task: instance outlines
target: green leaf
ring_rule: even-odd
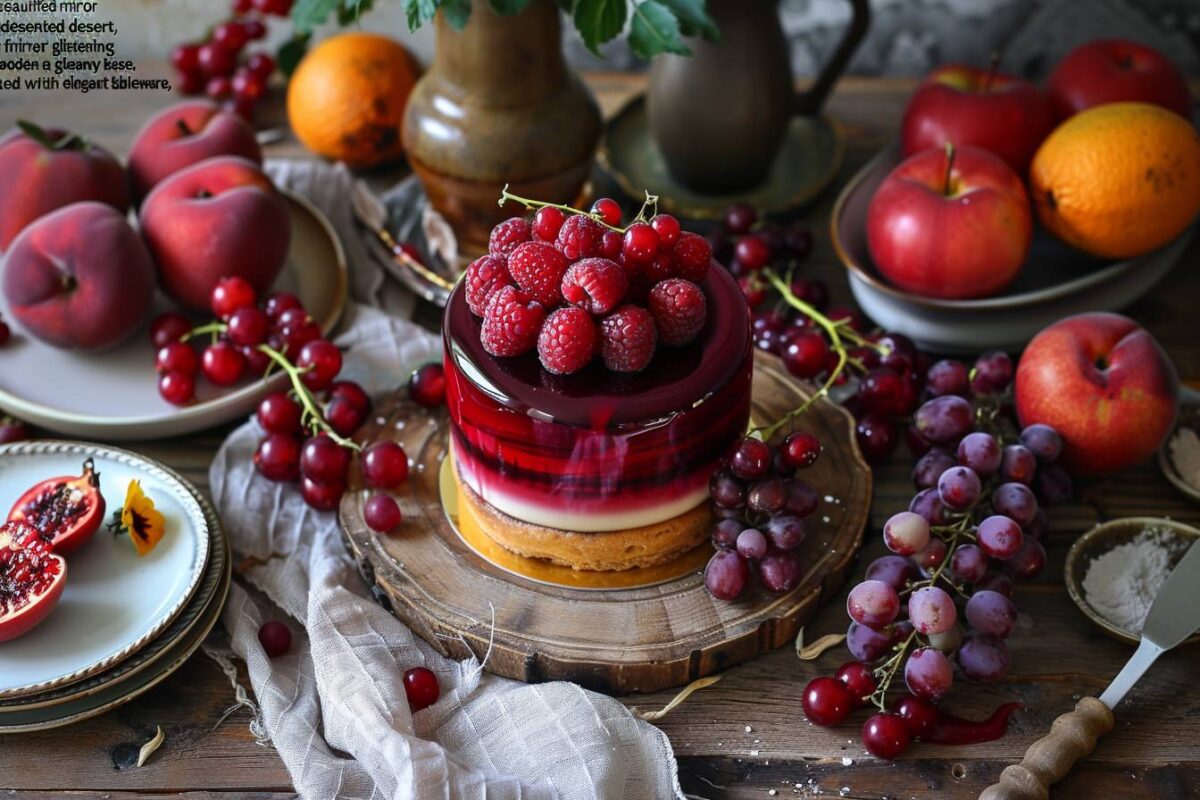
[[[528,5],[530,0],[489,0],[489,5],[494,12],[501,16],[512,16],[517,14],[524,10]]]
[[[574,16],[575,25],[588,49],[597,54],[599,45],[611,40],[619,34],[625,25],[627,10],[627,0],[578,0],[575,7]]]
[[[292,9],[291,15],[294,28],[297,34],[302,35],[310,34],[314,29],[324,23],[330,15],[339,9],[343,0],[297,0]]]
[[[290,77],[304,56],[311,38],[311,34],[306,33],[296,35],[281,45],[277,52],[277,64],[284,75]]]
[[[360,22],[361,16],[373,8],[373,0],[343,0],[338,10],[338,21],[340,25],[344,26]]]
[[[66,133],[60,139],[55,140],[48,131],[35,123],[19,119],[16,124],[23,133],[49,150],[69,150],[82,151],[88,148],[88,142],[82,137],[74,133]]]
[[[440,0],[406,0],[406,7],[407,21],[410,32],[416,30],[433,18]]]
[[[706,12],[704,0],[657,0],[658,3],[672,12],[678,20],[681,33],[685,36],[693,36],[700,35],[708,41],[717,41],[719,37],[719,32],[715,24]]]
[[[681,55],[691,55],[691,51],[682,42],[679,22],[671,11],[656,0],[645,0],[634,7],[629,40],[630,47],[635,54],[643,58],[650,58],[661,53],[671,53]]]
[[[461,31],[465,26],[471,13],[471,0],[442,0],[441,7],[441,11],[453,29]]]

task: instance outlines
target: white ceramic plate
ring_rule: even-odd
[[[158,394],[153,349],[147,332],[149,323],[116,349],[98,354],[55,349],[22,332],[14,322],[0,292],[0,312],[14,327],[14,338],[0,350],[0,408],[36,425],[70,436],[111,440],[142,440],[187,434],[248,415],[263,395],[281,387],[286,378],[281,372],[266,381],[248,381],[231,389],[220,389],[202,380],[198,381],[198,403],[182,408],[170,405]],[[292,236],[288,261],[274,288],[295,292],[326,334],[335,326],[345,305],[348,281],[344,252],[331,226],[321,213],[302,198],[285,194],[291,210]],[[151,317],[174,306],[165,298],[159,296]]]
[[[1019,351],[1038,331],[1064,317],[1083,312],[1120,310],[1150,290],[1170,271],[1186,249],[1196,229],[1195,224],[1160,249],[1126,261],[1107,263],[1074,251],[1037,226],[1027,261],[1011,286],[1000,296],[971,300],[946,300],[919,296],[893,287],[878,274],[870,257],[866,233],[867,208],[877,188],[901,159],[899,147],[895,142],[871,159],[844,187],[835,204],[831,219],[831,236],[834,248],[847,270],[851,291],[863,311],[880,326],[910,336],[922,349],[939,353],[975,353],[991,348]]]
[[[61,600],[42,623],[20,638],[0,643],[0,698],[26,695],[82,679],[115,664],[137,651],[167,627],[188,602],[203,576],[211,547],[207,519],[196,491],[172,472],[134,453],[87,444],[66,442],[25,442],[0,448],[0,511],[5,514],[21,493],[40,480],[57,476],[79,474],[83,459],[93,458],[109,514],[122,506],[129,481],[137,478],[166,519],[165,536],[149,554],[139,557],[126,535],[116,537],[104,527],[68,559],[67,581]]]

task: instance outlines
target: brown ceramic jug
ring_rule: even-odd
[[[436,49],[432,65],[416,85],[407,104],[402,134],[409,163],[420,179],[430,201],[455,230],[461,251],[469,254],[484,251],[493,225],[522,210],[516,207],[500,208],[497,203],[506,182],[517,195],[558,203],[572,203],[589,175],[601,129],[600,110],[589,91],[563,61],[559,11],[554,0],[533,0],[521,13],[507,17],[494,14],[486,0],[472,0],[472,11],[464,30],[456,31],[439,11],[436,21]]]
[[[785,137],[792,114],[817,114],[870,24],[869,0],[850,0],[853,18],[834,54],[807,92],[795,92],[789,50],[774,0],[708,0],[707,8],[720,33],[719,41],[688,40],[691,57],[667,55],[656,58],[651,68],[647,102],[651,130],[672,175],[683,184],[698,191],[719,193],[745,190],[762,183]]]

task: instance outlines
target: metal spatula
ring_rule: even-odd
[[[1080,699],[1074,710],[1058,717],[1053,723],[1050,733],[1030,746],[1021,763],[1004,768],[999,781],[983,791],[979,800],[1048,800],[1050,785],[1065,777],[1077,760],[1092,752],[1099,737],[1111,731],[1114,723],[1112,710],[1163,652],[1179,644],[1200,628],[1200,604],[1196,597],[1196,588],[1200,583],[1200,546],[1193,545],[1170,574],[1156,597],[1142,632],[1138,649],[1099,699],[1090,696]]]

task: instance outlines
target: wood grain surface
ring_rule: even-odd
[[[1100,692],[1133,651],[1090,627],[1069,599],[1061,581],[1064,554],[1076,536],[1098,522],[1123,516],[1162,515],[1200,525],[1200,508],[1175,491],[1152,464],[1116,476],[1082,485],[1077,502],[1052,510],[1048,568],[1038,580],[1017,589],[1022,622],[1011,642],[1014,672],[999,684],[958,686],[946,706],[963,715],[981,716],[1014,697],[1026,704],[1002,740],[968,747],[917,745],[895,764],[866,756],[851,722],[832,731],[809,726],[800,709],[800,691],[812,676],[830,672],[849,657],[843,648],[833,649],[814,662],[801,662],[785,648],[728,670],[718,684],[698,692],[659,723],[678,755],[682,787],[697,798],[813,797],[973,799],[1084,694]],[[227,680],[210,660],[199,654],[168,681],[122,709],[60,731],[0,738],[0,789],[3,797],[27,800],[157,797],[269,800],[294,797],[287,772],[273,750],[255,744],[242,711],[221,719],[234,700]],[[1195,725],[1200,716],[1200,646],[1165,654],[1116,711],[1116,729],[1051,792],[1054,799],[1182,800],[1200,797],[1200,753]],[[83,125],[99,141],[121,153],[146,115],[170,99],[159,95],[93,93],[86,96],[0,94],[0,128],[21,117],[49,124]],[[1179,265],[1156,289],[1125,311],[1153,331],[1189,383],[1200,386],[1200,338],[1195,309],[1200,297],[1200,241],[1195,240]],[[847,157],[835,186],[849,178],[875,151],[893,137],[912,81],[850,78],[841,82],[828,107],[848,133]],[[877,470],[866,544],[851,577],[884,550],[877,534],[885,518],[908,503],[910,462],[900,456]],[[199,436],[137,445],[138,450],[168,463],[207,491],[207,467],[226,430],[215,430]],[[826,236],[832,192],[805,212],[816,237],[816,249],[804,272],[828,282],[835,303],[850,302],[849,289]],[[639,77],[600,74],[588,77],[607,113],[643,86]],[[807,640],[844,630],[847,617],[835,599],[804,629]],[[138,747],[152,736],[156,725],[162,725],[168,739],[145,767],[132,767]],[[625,698],[626,704],[651,710],[666,704],[674,691]],[[292,138],[266,148],[270,157],[308,157]],[[367,176],[379,187],[387,186],[405,173],[392,169]],[[265,109],[267,122],[283,119],[278,90]],[[438,313],[424,305],[418,318],[435,325]],[[165,69],[152,63],[138,72],[145,77]]]
[[[381,410],[382,424],[372,422],[362,434],[365,440],[398,440],[417,464],[401,500],[406,519],[402,530],[380,535],[368,528],[361,513],[365,495],[359,470],[353,470],[340,515],[345,541],[365,579],[374,584],[380,602],[446,655],[457,658],[489,652],[487,670],[525,681],[569,680],[605,693],[645,692],[680,686],[791,643],[822,602],[838,592],[861,540],[871,496],[871,472],[853,444],[853,421],[845,410],[828,401],[816,402],[801,424],[821,439],[826,453],[803,476],[825,500],[805,522],[807,535],[797,552],[804,566],[804,577],[794,590],[775,596],[756,586],[737,604],[712,599],[695,569],[676,579],[650,586],[596,591],[531,581],[506,573],[465,544],[445,516],[439,484],[449,431],[445,413],[429,414],[399,395]],[[804,403],[812,393],[785,372],[777,356],[757,354],[752,391],[752,420],[771,421]]]

